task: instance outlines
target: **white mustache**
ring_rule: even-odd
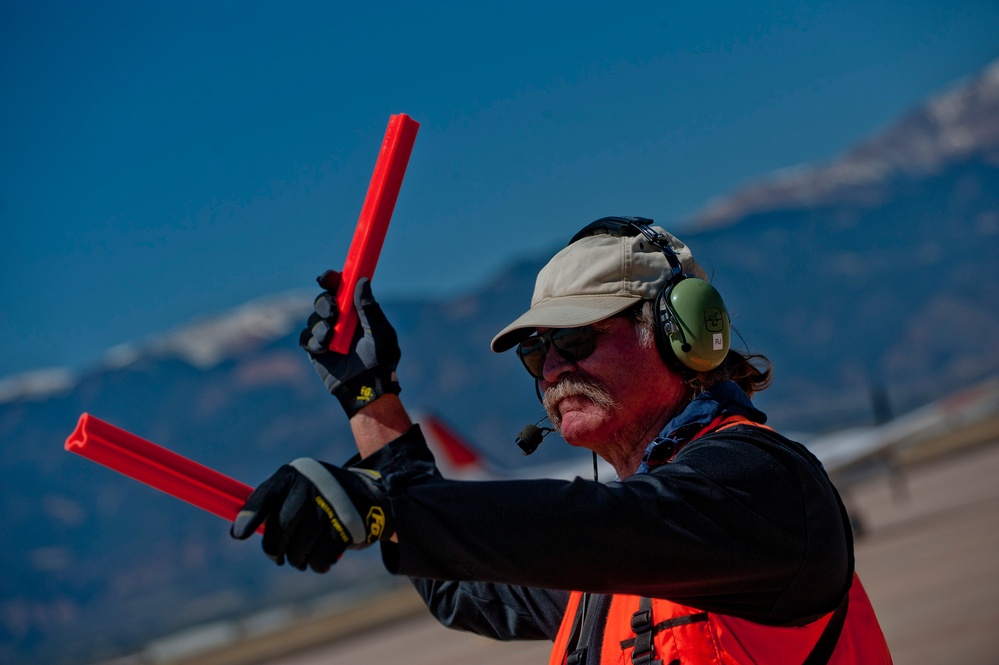
[[[558,382],[549,386],[544,392],[542,403],[555,430],[560,431],[561,417],[558,411],[558,404],[567,397],[578,396],[586,397],[599,406],[607,408],[615,408],[619,406],[604,386],[598,381],[589,377],[577,376],[567,376]]]

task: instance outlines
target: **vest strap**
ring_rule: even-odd
[[[574,621],[573,630],[568,645],[572,650],[568,652],[566,659],[566,665],[586,665],[587,646],[595,623],[595,613],[590,606],[591,594],[583,593]]]
[[[809,655],[804,662],[804,665],[826,665],[830,660],[841,635],[849,605],[849,590],[830,618]]]
[[[675,627],[709,620],[707,611],[693,614],[680,616],[665,620],[655,624],[652,630],[652,635],[654,636],[663,630]],[[622,650],[633,646],[636,642],[636,638],[631,638],[620,642]]]
[[[654,627],[652,620],[652,603],[649,597],[641,597],[638,610],[633,615],[631,619],[631,627],[636,635],[634,642],[635,646],[632,652],[632,665],[653,665],[662,661],[654,661],[655,654],[653,645]]]

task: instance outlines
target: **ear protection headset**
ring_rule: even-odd
[[[653,220],[639,217],[604,217],[590,224],[573,236],[569,244],[586,237],[598,235],[609,235],[617,237],[633,237],[642,235],[665,256],[672,274],[657,294],[654,301],[655,323],[655,338],[658,350],[664,361],[682,374],[688,376],[692,373],[709,371],[720,365],[728,353],[730,342],[730,323],[728,313],[720,294],[709,282],[692,275],[684,274],[681,262],[669,244],[668,237],[652,228]]]

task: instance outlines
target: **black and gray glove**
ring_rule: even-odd
[[[307,326],[300,334],[299,344],[308,352],[311,362],[330,393],[337,398],[349,418],[362,408],[384,394],[399,394],[400,388],[396,373],[401,354],[396,333],[373,296],[368,278],[361,278],[357,283],[354,294],[354,302],[359,318],[359,325],[349,352],[345,355],[330,351],[328,347],[339,312],[335,295],[342,276],[334,271],[328,271],[316,280],[326,290],[316,298]]]
[[[387,500],[378,472],[362,469],[344,469],[309,458],[300,458],[282,467],[253,491],[233,522],[230,533],[236,539],[247,539],[264,523],[263,548],[265,553],[280,566],[287,560],[295,569],[304,570],[308,567],[319,573],[327,572],[347,549],[361,549],[392,536],[393,528]]]

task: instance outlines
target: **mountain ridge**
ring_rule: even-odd
[[[933,174],[976,153],[986,153],[999,164],[999,98],[999,59],[991,63],[978,75],[953,85],[903,116],[881,132],[825,164],[790,167],[763,177],[709,203],[692,217],[693,231],[734,223],[752,212],[826,205],[831,201],[852,200],[859,203],[875,204],[884,198],[883,188],[894,176],[921,177]]]

